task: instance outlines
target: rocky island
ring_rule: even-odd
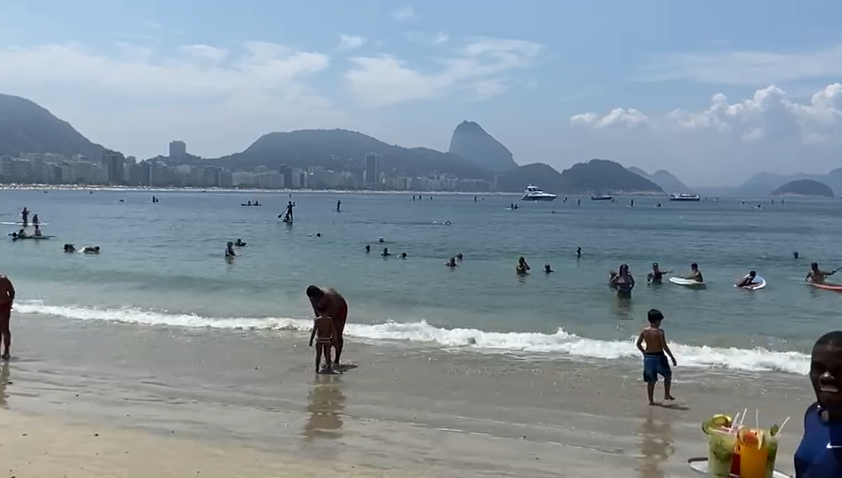
[[[578,163],[560,173],[548,165],[541,163],[535,163],[522,166],[505,174],[498,176],[497,183],[498,191],[520,192],[529,184],[535,185],[550,193],[559,194],[618,194],[625,193],[664,194],[663,188],[652,182],[630,171],[618,163],[609,160],[599,159],[594,159],[584,163]]]
[[[455,128],[450,142],[449,153],[470,160],[479,166],[498,173],[514,170],[518,165],[514,160],[511,152],[501,143],[488,133],[476,122],[464,121]]]
[[[834,191],[830,187],[823,183],[815,180],[805,179],[800,179],[786,183],[775,190],[770,194],[773,196],[801,196],[824,197],[835,197]]]

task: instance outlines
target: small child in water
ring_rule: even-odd
[[[318,310],[318,315],[314,320],[313,328],[309,344],[312,348],[314,339],[316,339],[315,358],[315,369],[316,373],[327,373],[332,371],[332,366],[331,347],[333,346],[336,333],[334,322],[330,317],[324,314],[324,310]],[[323,354],[326,363],[324,368],[321,368],[321,360]]]
[[[656,405],[654,398],[654,390],[660,374],[664,379],[664,401],[676,400],[671,394],[671,371],[667,356],[671,359],[673,367],[678,365],[667,343],[664,331],[660,327],[664,316],[658,309],[651,309],[648,313],[649,326],[643,329],[638,338],[636,345],[644,357],[643,379],[647,386],[647,393],[649,405]],[[645,341],[645,348],[642,346]]]

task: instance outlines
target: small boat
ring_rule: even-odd
[[[532,185],[528,185],[521,200],[526,201],[552,201],[556,199],[558,195],[547,193],[540,189]]]
[[[700,201],[701,197],[698,194],[674,193],[669,195],[669,200],[672,201],[697,202]]]
[[[593,201],[610,201],[614,199],[612,195],[607,195],[600,194],[596,195],[592,195],[590,199]]]

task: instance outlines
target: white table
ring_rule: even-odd
[[[688,464],[690,468],[698,473],[698,474],[708,476],[708,458],[692,458],[688,460]],[[776,470],[773,475],[774,478],[790,478],[789,476],[782,473]]]

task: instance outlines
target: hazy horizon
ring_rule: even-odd
[[[463,120],[474,121],[511,150],[518,164],[544,162],[559,170],[592,158],[606,158],[650,172],[664,168],[690,186],[737,185],[758,172],[824,174],[839,166],[842,127],[842,33],[836,23],[842,4],[817,0],[804,9],[778,10],[759,0],[686,4],[647,0],[630,4],[617,0],[575,4],[542,0],[519,4],[503,0],[448,2],[327,1],[289,4],[258,0],[243,2],[208,0],[201,9],[185,1],[116,2],[43,0],[36,8],[19,1],[0,4],[0,61],[11,74],[0,76],[0,92],[33,100],[96,142],[142,159],[165,153],[169,140],[183,139],[194,154],[210,158],[241,151],[263,134],[276,131],[342,128],[359,131],[388,143],[446,151],[454,128]]]

